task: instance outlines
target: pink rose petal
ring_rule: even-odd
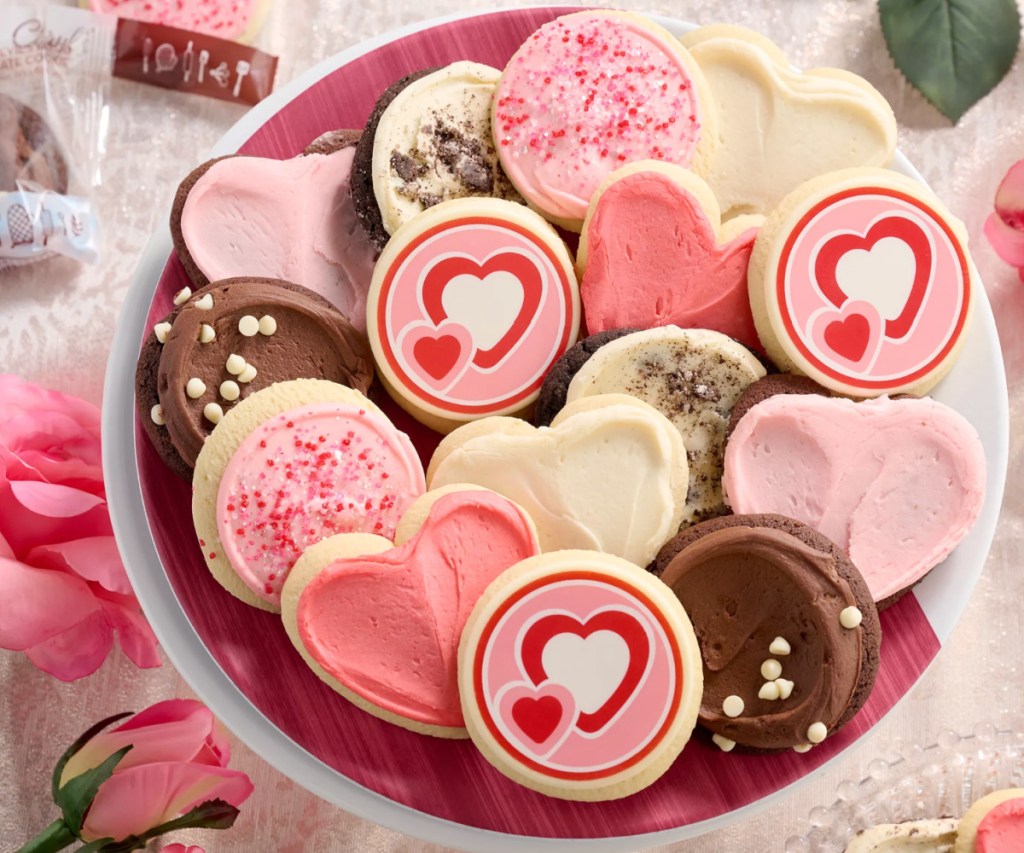
[[[114,601],[111,596],[101,596],[106,614],[117,633],[119,644],[131,661],[140,668],[154,668],[162,666],[157,638],[139,608],[137,601],[132,597],[124,597],[126,601]]]
[[[113,536],[98,536],[83,538],[57,544],[40,546],[30,551],[24,560],[33,565],[70,571],[86,580],[98,583],[108,590],[125,595],[132,595],[132,590]]]
[[[221,799],[237,807],[249,797],[254,787],[244,773],[217,767],[190,764],[158,763],[134,767],[116,773],[101,786],[85,820],[82,832],[83,839],[90,840],[108,836],[118,840],[132,834],[140,834],[150,828],[187,812],[197,805],[215,799]]]
[[[98,506],[102,506],[105,502],[102,498],[77,489],[57,484],[38,482],[14,481],[9,484],[14,497],[28,510],[38,515],[54,518],[67,518],[79,516]]]
[[[1024,230],[1024,159],[1010,167],[999,186],[995,198],[995,206],[997,214],[1006,225],[1017,230]]]
[[[176,843],[165,846],[158,853],[207,853],[204,849],[198,846],[193,845],[187,847],[183,844],[179,843]]]
[[[1024,267],[1024,231],[1019,231],[1006,224],[997,214],[993,213],[985,220],[984,232],[990,244],[1003,261],[1018,268]]]
[[[41,515],[26,507],[15,494],[14,483],[5,483],[0,479],[0,528],[15,554],[22,559],[32,548],[42,545],[73,540],[85,537],[112,534],[111,525],[106,505],[102,500],[84,513],[67,517]],[[46,484],[33,484],[22,482],[21,487]],[[72,490],[81,495],[86,494]]]
[[[26,654],[37,667],[63,681],[71,681],[91,675],[101,666],[113,645],[113,631],[109,621],[102,610],[92,614],[71,628],[45,641],[26,650]]]

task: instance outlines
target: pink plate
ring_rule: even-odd
[[[325,798],[376,821],[444,843],[491,849],[537,849],[538,843],[486,835],[478,830],[548,839],[607,839],[587,849],[628,849],[697,834],[729,822],[819,768],[867,732],[906,693],[938,651],[959,616],[988,551],[1005,477],[1007,422],[1005,381],[990,308],[983,297],[961,362],[935,396],[964,412],[980,431],[989,460],[989,494],[980,522],[961,548],[918,589],[883,614],[882,660],[876,686],[866,708],[838,735],[807,754],[751,755],[726,754],[696,737],[670,770],[648,789],[619,801],[591,804],[556,801],[514,784],[494,770],[468,741],[434,740],[385,723],[349,704],[318,680],[291,646],[277,616],[248,607],[224,591],[205,569],[191,524],[189,487],[165,469],[133,417],[133,365],[145,330],[170,310],[172,294],[188,283],[162,232],[152,242],[120,319],[108,376],[104,431],[109,498],[118,538],[139,596],[166,650],[190,683],[236,733],[273,764]],[[424,26],[356,48],[308,73],[241,121],[218,148],[283,159],[295,155],[313,138],[330,129],[363,126],[378,93],[405,73],[466,58],[501,67],[529,33],[565,9],[535,8],[493,13]],[[399,426],[411,434],[426,461],[437,439],[378,393],[377,398]],[[133,428],[135,456],[126,459],[122,448],[130,447]],[[917,175],[902,159],[896,168]],[[683,23],[662,21],[679,33]]]

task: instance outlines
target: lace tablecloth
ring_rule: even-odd
[[[0,280],[0,369],[99,402],[113,325],[143,246],[154,227],[165,216],[177,184],[242,112],[239,107],[115,80],[104,182],[97,195],[106,238],[101,264],[86,268],[61,260],[5,274]],[[675,3],[621,0],[616,5],[708,23],[726,21],[754,27],[777,41],[798,67],[841,66],[866,76],[892,103],[900,124],[900,146],[951,209],[966,222],[999,327],[1010,387],[1011,423],[1018,422],[1024,402],[1021,381],[1024,370],[1024,284],[993,255],[980,232],[999,181],[1009,164],[1024,155],[1024,71],[1016,65],[1006,80],[954,129],[902,80],[886,53],[873,0],[791,0],[769,3],[746,0],[685,0]],[[1024,606],[1024,486],[1018,481],[1021,435],[1011,434],[1009,478],[1000,525],[985,571],[953,637],[912,692],[871,734],[808,787],[784,797],[745,822],[667,849],[693,851],[781,851],[788,836],[804,834],[810,808],[832,803],[841,780],[862,778],[871,759],[895,755],[903,743],[932,744],[944,730],[968,732],[981,721],[1018,729],[1024,724]],[[192,692],[169,663],[159,670],[140,671],[116,651],[93,677],[67,685],[37,671],[22,655],[0,652],[0,835],[6,850],[52,821],[48,773],[61,751],[86,725],[109,714]],[[219,851],[423,851],[440,849],[373,825],[328,805],[277,772],[236,740],[234,765],[249,773],[257,788],[233,831],[192,831],[175,838]],[[281,57],[278,87],[314,63],[367,37],[434,15],[517,4],[481,0],[436,0],[431,4],[394,0],[386,4],[337,0],[281,0],[273,11],[259,43]]]

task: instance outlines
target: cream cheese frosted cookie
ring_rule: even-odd
[[[488,418],[462,427],[443,439],[430,463],[428,477],[431,488],[454,483],[475,483],[502,494],[522,506],[536,524],[542,551],[582,548],[610,553],[645,567],[665,541],[675,534],[685,511],[688,477],[686,453],[679,433],[665,416],[641,400],[620,393],[586,398],[562,409],[549,428],[536,428],[516,418]]]
[[[579,296],[570,253],[555,231],[539,215],[521,205],[497,199],[469,198],[446,201],[425,211],[400,229],[379,259],[368,299],[368,333],[379,374],[394,399],[418,420],[444,433],[469,420],[524,411],[533,404],[549,367],[575,342],[580,322]]]
[[[324,380],[296,380],[278,383],[248,397],[227,413],[205,443],[195,466],[192,516],[205,561],[215,579],[231,593],[251,605],[273,611],[279,610],[281,589],[294,563],[308,546],[339,533],[364,533],[391,538],[404,511],[425,489],[422,465],[408,437],[396,429],[379,409],[358,391]]]
[[[967,234],[962,224],[920,183],[884,169],[852,169],[819,177],[795,189],[768,218],[757,237],[749,268],[750,299],[758,334],[769,356],[782,368],[805,374],[835,392],[860,398],[899,393],[925,394],[949,372],[959,354],[969,328],[978,280],[967,246]]]
[[[681,435],[689,463],[689,489],[682,523],[687,524],[726,513],[721,490],[723,443],[731,409],[746,388],[766,374],[765,368],[750,351],[721,333],[702,329],[681,329],[674,326],[665,326],[623,336],[600,347],[572,378],[566,393],[567,404],[600,394],[623,393],[636,397],[651,405],[668,418]]]
[[[954,853],[954,845],[957,834],[958,821],[954,818],[938,818],[879,825],[859,832],[846,848],[845,853]]]
[[[633,326],[643,328],[666,325],[717,330],[752,348],[760,348],[749,301],[747,278],[749,259],[762,217],[740,216],[723,225],[717,201],[707,183],[683,167],[656,161],[642,161],[616,170],[600,185],[590,203],[579,241],[577,269],[588,332],[592,334],[611,329]]]
[[[758,33],[736,26],[715,25],[691,31],[682,38],[707,81],[718,119],[718,145],[709,163],[708,180],[726,218],[745,213],[768,214],[797,186],[821,174],[851,167],[889,165],[896,147],[897,127],[892,109],[883,96],[864,79],[848,71],[831,68],[795,72],[779,48]]]
[[[507,568],[539,552],[532,522],[522,509],[505,498],[477,487],[458,485],[426,493],[407,509],[392,542],[383,537],[357,533],[336,535],[306,549],[287,578],[282,596],[282,617],[291,641],[314,672],[337,692],[374,715],[414,731],[441,737],[466,737],[457,681],[457,653],[462,630],[473,608],[489,584]]]
[[[810,394],[777,394],[751,407],[738,421],[725,449],[723,487],[729,504],[736,513],[781,513],[812,526],[845,550],[861,571],[876,602],[885,602],[920,580],[958,545],[975,523],[984,501],[986,469],[983,447],[975,429],[958,412],[931,399],[878,399],[859,402]]]
[[[459,687],[468,732],[487,760],[516,782],[556,798],[595,801],[625,797],[653,783],[675,760],[692,734],[702,691],[701,656],[687,615],[669,589],[640,568],[612,556],[590,551],[569,550],[528,559],[507,570],[488,587],[467,622],[459,649]]]
[[[548,219],[571,230],[579,231],[592,195],[611,172],[629,162],[652,159],[675,163],[702,173],[717,140],[715,117],[700,70],[676,38],[654,22],[639,15],[614,11],[585,11],[559,17],[530,35],[507,64],[495,95],[493,125],[498,153],[505,171],[524,198]]]
[[[353,194],[359,216],[373,243],[381,249],[399,227],[427,208],[443,201],[469,196],[487,196],[522,202],[500,166],[491,125],[492,102],[501,71],[479,63],[459,61],[442,68],[423,70],[394,83],[379,99],[357,148]]]

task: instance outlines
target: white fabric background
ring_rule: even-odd
[[[101,264],[87,268],[61,260],[0,275],[0,370],[100,402],[108,349],[117,313],[148,235],[167,212],[177,184],[242,112],[238,107],[115,80],[107,160],[98,199],[106,239]],[[873,0],[677,0],[620,0],[615,5],[707,23],[723,21],[752,26],[776,40],[798,66],[835,65],[865,75],[892,103],[900,124],[900,146],[951,209],[968,224],[976,260],[994,306],[1009,377],[1012,424],[1018,423],[1024,401],[1020,383],[1024,370],[1024,284],[992,254],[980,231],[999,181],[1010,164],[1024,155],[1024,73],[1018,63],[1000,87],[953,128],[901,79],[886,53]],[[1024,722],[1024,553],[1024,484],[1020,483],[1021,434],[1012,431],[1009,480],[998,535],[984,573],[952,639],[908,698],[864,740],[812,785],[737,826],[668,848],[674,851],[779,851],[788,836],[804,834],[809,809],[831,804],[841,780],[862,778],[872,758],[895,756],[901,743],[931,744],[945,730],[968,732],[980,722],[1019,728]],[[192,694],[169,663],[159,670],[139,671],[118,652],[91,678],[67,686],[35,670],[22,655],[0,652],[0,847],[12,849],[55,817],[49,798],[49,772],[64,746],[93,721],[118,711],[141,708],[161,699]],[[234,765],[248,772],[257,787],[231,832],[186,832],[173,840],[204,844],[209,852],[278,851],[285,853],[336,851],[423,851],[439,849],[364,822],[323,802],[282,776],[236,740]],[[430,16],[517,4],[484,0],[443,0],[429,4],[407,0],[279,0],[258,43],[281,57],[278,87],[314,63],[367,37]]]

